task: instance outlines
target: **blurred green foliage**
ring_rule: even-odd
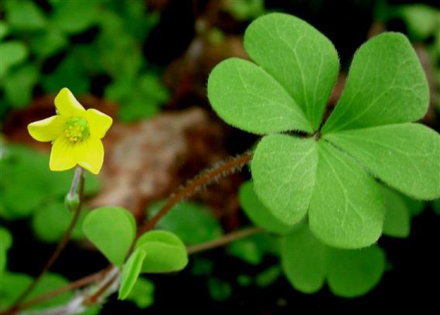
[[[64,206],[64,197],[69,190],[73,176],[73,171],[63,172],[51,172],[48,167],[49,163],[49,155],[21,145],[1,145],[0,150],[0,167],[2,174],[0,178],[0,218],[7,220],[12,220],[30,218],[35,233],[42,240],[48,242],[55,242],[59,240],[67,228],[73,214],[68,212]],[[96,193],[100,188],[100,183],[97,177],[86,174],[85,195],[89,196]],[[79,225],[74,231],[72,237],[76,239],[82,238],[82,233]],[[80,221],[84,220],[85,212],[80,216]]]
[[[75,95],[82,95],[90,92],[94,79],[104,76],[110,82],[104,85],[104,97],[121,105],[119,118],[124,121],[131,121],[150,116],[158,112],[159,106],[169,99],[169,94],[162,84],[158,75],[143,57],[143,46],[150,31],[157,23],[160,17],[156,14],[147,12],[146,1],[131,0],[49,1],[50,8],[43,8],[30,0],[5,0],[3,3],[5,20],[0,22],[0,55],[2,60],[0,68],[0,89],[4,94],[0,106],[0,116],[5,114],[8,108],[23,108],[29,105],[32,99],[34,88],[39,85],[45,93],[55,93],[65,86],[69,87]]]

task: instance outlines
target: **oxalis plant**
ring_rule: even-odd
[[[306,293],[316,292],[327,282],[332,292],[338,296],[353,297],[365,294],[378,283],[385,269],[386,259],[383,251],[376,243],[382,234],[403,238],[409,234],[409,208],[402,194],[421,200],[440,198],[440,135],[427,127],[413,122],[426,114],[429,98],[427,81],[416,54],[404,34],[386,33],[376,36],[360,47],[354,57],[343,94],[328,118],[323,122],[326,104],[337,78],[339,67],[338,55],[332,43],[316,29],[298,18],[283,14],[269,14],[254,21],[246,30],[244,44],[252,61],[234,58],[223,61],[212,71],[208,81],[208,97],[214,109],[225,122],[242,130],[262,136],[255,150],[214,166],[177,191],[145,224],[138,227],[132,214],[123,208],[109,206],[95,209],[88,214],[82,224],[83,233],[111,263],[107,268],[56,290],[30,299],[67,243],[78,220],[84,197],[84,171],[99,174],[103,163],[104,149],[101,141],[112,124],[110,117],[94,109],[85,110],[66,87],[55,97],[56,115],[29,125],[29,132],[36,140],[53,143],[49,166],[52,171],[76,170],[65,204],[74,214],[72,221],[52,256],[38,277],[25,285],[20,295],[8,296],[9,305],[1,314],[14,314],[75,288],[86,287],[64,304],[50,311],[59,314],[81,314],[91,310],[91,306],[102,303],[111,293],[118,291],[118,299],[127,299],[142,273],[167,273],[182,270],[188,263],[188,255],[226,244],[231,241],[258,233],[269,233],[281,242],[280,254],[283,272],[294,288]],[[239,192],[240,205],[255,226],[216,240],[187,248],[177,235],[169,231],[154,229],[157,223],[179,202],[214,180],[238,170],[250,162],[252,180],[242,185]],[[0,263],[9,247],[11,242],[4,242],[0,252]],[[5,276],[6,281],[18,281],[10,276]]]

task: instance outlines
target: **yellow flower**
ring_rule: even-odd
[[[105,135],[112,123],[112,118],[95,109],[91,109],[85,110],[83,106],[77,101],[69,89],[63,88],[58,94],[55,99],[55,106],[57,110],[57,115],[32,123],[28,125],[28,130],[31,136],[36,140],[42,142],[47,142],[52,141],[53,144],[51,152],[49,166],[52,171],[62,171],[70,169],[76,166],[77,164],[94,174],[98,174],[102,167],[104,156],[104,148],[101,140]]]

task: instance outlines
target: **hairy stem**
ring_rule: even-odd
[[[225,235],[221,238],[204,243],[192,246],[187,248],[187,251],[189,255],[197,253],[226,245],[236,240],[260,233],[262,229],[258,227],[250,227],[245,229],[239,230]]]
[[[226,176],[232,173],[236,170],[238,170],[252,159],[252,153],[248,152],[229,161],[220,164],[209,171],[204,173],[197,177],[175,193],[155,216],[149,221],[148,221],[144,227],[140,229],[139,234],[140,235],[154,228],[158,221],[170,211],[176,204],[194,194],[199,188],[208,184],[219,177]]]
[[[21,309],[20,305],[36,286],[40,282],[42,278],[51,267],[57,259],[69,241],[74,228],[79,218],[81,212],[83,199],[84,199],[84,170],[81,166],[77,166],[71,186],[69,193],[69,197],[73,197],[79,186],[79,191],[80,199],[77,207],[75,210],[74,215],[67,230],[58,244],[54,252],[47,262],[44,267],[38,275],[33,281],[22,293],[17,299],[11,308],[3,314],[12,314],[16,312],[16,310]]]

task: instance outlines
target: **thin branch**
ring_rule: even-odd
[[[84,198],[84,178],[83,173],[84,171],[82,167],[78,166],[75,171],[74,178],[73,177],[71,188],[69,192],[69,197],[73,197],[79,187],[80,193],[79,191],[80,198],[79,202],[69,226],[59,243],[57,245],[56,249],[52,255],[49,259],[44,267],[39,274],[33,281],[22,293],[17,299],[10,309],[3,314],[13,314],[17,309],[21,308],[20,305],[36,286],[58,258],[61,253],[69,241],[74,228],[75,227],[80,215],[82,207],[82,203]]]
[[[154,228],[158,221],[170,211],[176,204],[194,194],[199,188],[208,184],[222,176],[228,175],[237,170],[252,160],[252,152],[246,152],[246,153],[226,162],[220,164],[209,171],[201,175],[179,190],[172,196],[158,213],[149,221],[146,224],[139,232],[140,235]]]
[[[187,248],[188,255],[197,253],[226,245],[236,240],[251,236],[262,232],[262,229],[258,227],[252,227],[240,230],[239,230],[225,235],[221,238],[215,240],[200,244],[192,246]]]

